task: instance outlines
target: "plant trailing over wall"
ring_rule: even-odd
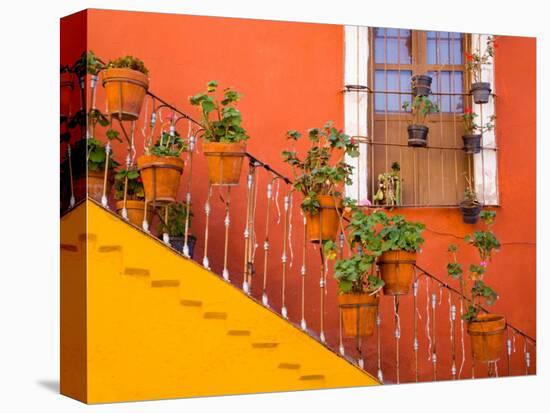
[[[398,162],[393,162],[391,166],[391,172],[382,173],[378,175],[378,190],[373,198],[374,203],[390,206],[397,206],[401,205],[402,193],[402,180],[400,174],[400,166]]]
[[[451,278],[459,280],[462,293],[466,298],[468,304],[467,311],[462,317],[465,321],[475,321],[481,311],[481,305],[483,300],[487,305],[491,305],[497,300],[498,296],[496,292],[488,285],[483,280],[485,274],[494,252],[499,250],[501,245],[491,229],[497,214],[493,211],[484,211],[479,215],[487,229],[476,231],[472,234],[467,235],[464,240],[467,244],[472,246],[477,250],[480,260],[479,264],[470,264],[466,276],[464,273],[464,266],[459,262],[457,257],[458,247],[456,244],[450,244],[448,250],[453,260],[447,264],[447,273]],[[470,284],[470,291],[469,296],[466,292],[467,284]]]
[[[189,98],[189,102],[193,105],[199,107],[201,112],[201,124],[204,129],[204,139],[209,142],[234,143],[245,141],[250,138],[242,125],[242,117],[240,112],[236,107],[236,103],[241,99],[241,94],[229,88],[223,89],[223,98],[220,100],[215,97],[218,86],[218,81],[210,81],[207,85],[207,92],[197,94]]]
[[[294,178],[294,188],[302,193],[304,197],[301,206],[304,211],[314,215],[318,213],[321,206],[318,197],[324,195],[341,198],[342,186],[352,184],[351,176],[353,167],[345,162],[344,156],[356,157],[359,155],[358,146],[352,138],[340,131],[329,121],[321,128],[314,128],[309,130],[307,135],[311,146],[303,158],[299,157],[295,148],[295,142],[301,138],[301,134],[295,130],[288,131],[286,137],[294,143],[292,149],[282,151],[283,161],[292,167]]]
[[[107,69],[120,68],[124,68],[134,70],[142,73],[147,76],[149,72],[145,66],[144,62],[138,58],[130,55],[127,55],[122,57],[109,61],[106,66]]]
[[[141,201],[145,199],[143,184],[139,171],[135,166],[131,166],[131,167],[118,171],[115,177],[114,190],[115,188],[115,200],[123,200],[126,182],[127,178],[127,187],[126,191],[128,200],[137,200]]]

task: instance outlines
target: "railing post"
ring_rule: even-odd
[[[202,264],[206,269],[210,269],[210,265],[208,257],[209,225],[209,221],[211,210],[210,201],[212,189],[212,185],[209,183],[206,202],[204,207],[205,215],[205,228],[204,237],[205,241],[204,254]]]
[[[268,267],[269,247],[270,249],[269,240],[269,229],[270,213],[272,194],[272,187],[273,183],[276,178],[274,178],[267,184],[266,193],[267,197],[266,214],[265,231],[265,235],[263,247],[264,251],[264,266],[263,271],[262,294],[262,302],[265,306],[269,307],[269,302],[267,292],[267,275]]]
[[[307,331],[307,325],[305,317],[305,283],[307,271],[306,261],[307,253],[307,245],[308,241],[307,234],[307,225],[305,215],[301,211],[303,220],[303,239],[302,260],[302,264],[300,272],[301,276],[301,323],[300,323],[302,330]]]
[[[287,256],[287,243],[288,235],[289,219],[290,201],[291,193],[288,191],[284,198],[284,211],[283,244],[283,248],[281,260],[282,264],[282,301],[281,314],[286,320],[288,317],[288,312],[286,306],[285,298],[286,294],[286,284]]]

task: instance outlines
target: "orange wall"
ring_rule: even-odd
[[[280,162],[280,151],[285,147],[284,134],[287,129],[303,130],[320,125],[330,119],[343,126],[343,32],[343,26],[142,13],[90,10],[88,14],[89,48],[106,60],[127,54],[139,56],[150,70],[151,91],[196,117],[197,111],[187,103],[188,96],[202,90],[208,80],[217,79],[221,86],[232,86],[244,94],[240,107],[244,118],[244,125],[250,133],[249,152],[290,176],[290,170]],[[501,296],[493,311],[505,313],[511,323],[535,336],[535,146],[535,39],[501,36],[495,59],[499,154],[499,182],[501,199],[495,230],[503,244],[502,251],[496,254],[487,274],[487,281],[495,287]],[[445,279],[448,246],[474,228],[463,224],[458,209],[409,209],[398,211],[427,225],[426,244],[419,259],[419,265]],[[243,177],[241,187],[233,190],[230,259],[230,272],[234,282],[242,283],[242,248],[245,202]],[[293,241],[294,263],[288,274],[286,297],[291,320],[299,321],[300,313],[301,218],[296,208],[293,213]],[[276,309],[280,308],[280,286],[281,226],[275,224],[276,212],[271,211],[271,257],[269,261],[269,296]],[[194,233],[199,237],[198,258],[202,257],[204,203],[206,190],[206,170],[201,156],[196,156],[198,162],[193,174]],[[223,212],[216,189],[211,227],[210,256],[213,269],[221,273],[223,243]],[[384,341],[383,365],[387,380],[393,380],[394,350],[391,299],[383,298]],[[309,326],[318,329],[319,276],[318,267],[312,266],[306,279],[306,316]],[[401,299],[402,319],[401,361],[403,366],[410,366],[411,346],[412,297]],[[335,282],[329,277],[327,300],[327,334],[334,345],[338,324]],[[263,264],[263,228],[257,228],[258,244],[254,292],[259,295]],[[264,223],[266,174],[260,176],[258,203],[259,222]],[[366,345],[367,367],[372,372],[375,365],[375,342],[371,340]],[[438,334],[444,337],[448,331],[448,320],[442,319],[437,324]],[[449,377],[449,361],[442,360],[440,377]],[[318,251],[308,250],[308,263],[318,263]],[[431,364],[422,356],[421,367],[424,374],[431,373]],[[401,380],[411,380],[411,368],[403,367]],[[446,293],[442,297],[441,314],[446,312]],[[512,362],[521,369],[521,357],[518,353]],[[98,91],[98,104],[102,108],[103,97],[101,87]],[[449,344],[439,343],[438,349],[449,351]],[[142,138],[138,132],[138,152],[142,152]],[[119,147],[119,162],[124,159],[123,147]],[[425,348],[427,341],[421,333],[421,345]],[[439,294],[437,286],[428,285],[429,289]],[[348,342],[347,348],[350,353],[354,344]],[[419,297],[425,308],[425,295]],[[182,124],[179,133],[187,134]]]

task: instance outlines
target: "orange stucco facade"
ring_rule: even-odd
[[[344,108],[342,89],[344,81],[344,27],[340,25],[312,24],[146,13],[87,10],[87,47],[106,60],[128,54],[140,57],[150,70],[150,91],[198,119],[197,109],[189,105],[187,97],[203,90],[208,81],[215,79],[223,86],[232,86],[244,95],[239,106],[249,135],[248,152],[290,177],[291,171],[281,161],[280,153],[286,146],[284,135],[288,129],[305,130],[331,120],[343,128]],[[500,36],[495,58],[497,131],[500,204],[494,229],[504,246],[494,257],[486,277],[487,282],[495,287],[501,297],[492,310],[505,314],[509,322],[536,338],[536,54],[535,39]],[[399,209],[406,217],[426,223],[426,243],[419,257],[418,265],[446,281],[447,246],[472,231],[474,227],[463,224],[459,210],[450,208]],[[242,281],[242,250],[245,202],[244,176],[240,186],[232,195],[229,265],[232,281],[239,285]],[[300,275],[302,235],[300,231],[302,219],[297,208],[293,212],[294,237],[293,242],[294,263],[287,275],[286,300],[290,319],[300,320]],[[308,248],[306,286],[306,319],[310,328],[319,329],[319,288],[318,251]],[[195,217],[191,227],[200,240],[204,231],[203,207],[207,191],[206,165],[202,157],[197,155],[192,188]],[[336,345],[338,322],[335,282],[329,274],[326,317],[327,337]],[[280,308],[280,252],[276,246],[269,261],[268,286],[272,307]],[[210,239],[210,261],[214,271],[221,273],[223,257],[223,237],[218,234]],[[392,382],[395,351],[391,333],[386,335],[382,360],[387,379]],[[412,354],[409,347],[412,322],[402,321],[402,366],[410,365]],[[218,203],[215,188],[211,227],[221,234],[224,216],[222,204]],[[264,223],[266,174],[259,177],[258,211]],[[382,299],[381,314],[390,330],[393,317],[392,301]],[[366,368],[375,372],[375,341],[367,343]],[[269,242],[275,246],[283,244],[281,231],[274,228]],[[126,153],[125,145],[115,144],[115,153],[122,162]],[[136,143],[138,154],[143,151],[143,136],[138,130]],[[441,377],[449,377],[448,361],[441,361]],[[420,367],[427,374],[433,366],[423,356]],[[412,372],[404,366],[401,381],[411,380]],[[252,287],[255,294],[260,295],[260,272]],[[99,87],[97,101],[101,108],[104,104],[103,89]],[[442,335],[449,329],[442,319],[437,327]],[[412,296],[402,298],[401,307],[411,306]],[[200,260],[203,245],[199,239],[196,255]],[[188,132],[183,121],[178,128],[183,136]],[[263,269],[263,261],[258,248],[258,267]],[[258,228],[258,240],[263,241],[264,229]],[[272,209],[271,220],[276,223],[278,213]],[[439,292],[437,286],[427,285],[431,292]],[[519,364],[523,361],[519,355],[512,361]],[[285,190],[281,184],[279,204]],[[448,295],[442,293],[439,300],[446,301]],[[353,349],[355,343],[347,343],[346,349]],[[144,107],[143,112],[151,113],[151,107]],[[70,24],[62,21],[62,30]],[[179,197],[184,195],[183,181]],[[475,256],[460,255],[467,260]],[[418,298],[425,304],[425,295]]]

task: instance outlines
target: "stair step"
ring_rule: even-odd
[[[227,333],[228,335],[233,336],[250,336],[251,334],[252,333],[248,330],[229,330]]]
[[[227,313],[223,312],[205,312],[203,316],[203,318],[208,319],[218,319],[223,320],[227,319]]]
[[[280,363],[278,366],[279,370],[280,369],[297,370],[301,368],[300,364],[294,363]]]
[[[311,375],[306,375],[300,376],[299,380],[305,381],[316,380],[324,380],[325,378],[325,376],[320,374],[309,374]]]
[[[78,239],[81,242],[87,242],[85,241],[91,242],[95,242],[97,239],[97,235],[92,233],[82,233],[84,234],[79,234]]]
[[[124,269],[124,275],[135,276],[150,276],[150,272],[148,269],[140,268],[132,268],[128,267]]]
[[[179,301],[182,306],[193,307],[202,307],[202,301],[197,300],[183,299]]]
[[[165,280],[155,280],[151,281],[151,287],[159,288],[166,287],[178,287],[180,284],[180,280],[167,279]]]
[[[98,252],[102,253],[115,252],[122,252],[122,246],[120,245],[105,245],[103,246],[99,246],[98,248]]]
[[[76,252],[78,251],[78,247],[76,245],[68,244],[61,244],[60,247],[60,249],[65,251],[72,252]]]
[[[252,347],[254,348],[263,349],[267,349],[274,348],[278,347],[279,343],[275,342],[255,342],[257,343],[252,343]]]

